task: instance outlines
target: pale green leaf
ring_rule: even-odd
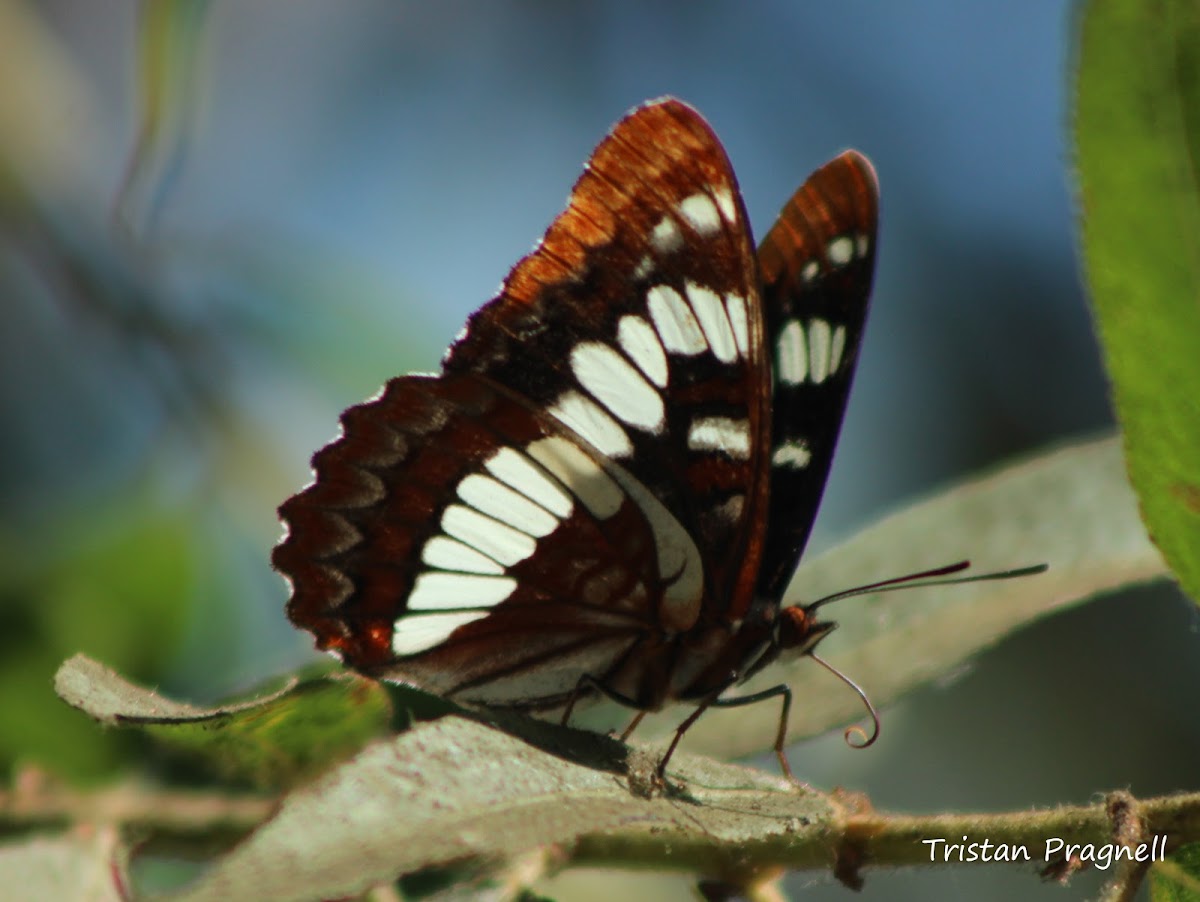
[[[1200,602],[1200,172],[1200,5],[1191,0],[1093,0],[1084,9],[1080,28],[1074,123],[1083,250],[1087,280],[1132,477],[1149,530],[1185,591]]]

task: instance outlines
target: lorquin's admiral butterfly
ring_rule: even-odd
[[[835,624],[817,620],[815,607],[782,607],[783,593],[810,532],[832,458],[864,326],[875,258],[878,185],[867,158],[848,150],[818,170],[796,191],[756,254],[743,202],[725,151],[701,115],[676,99],[664,99],[633,110],[596,148],[562,213],[448,351],[440,375],[394,377],[377,397],[342,414],[342,436],[313,456],[316,481],[280,506],[289,532],[272,557],[293,586],[287,615],[348,664],[372,676],[411,683],[457,701],[569,715],[580,697],[604,695],[642,713],[676,701],[696,704],[658,766],[661,775],[682,734],[706,707],[784,697],[775,750],[790,777],[783,747],[790,694],[785,686],[737,699],[722,695],[783,653],[809,654]]]

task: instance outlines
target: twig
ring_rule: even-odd
[[[185,791],[166,789],[136,780],[129,780],[92,790],[74,789],[51,779],[37,769],[26,769],[18,774],[11,790],[0,790],[0,830],[7,832],[22,831],[81,823],[112,824],[169,838],[215,838],[219,836],[241,835],[257,827],[271,812],[275,800],[256,795],[210,790]]]

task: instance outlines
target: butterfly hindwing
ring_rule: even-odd
[[[343,436],[314,456],[315,483],[280,508],[290,533],[275,551],[274,564],[294,582],[288,616],[320,636],[323,645],[367,673],[409,679],[437,693],[479,701],[538,702],[569,694],[582,671],[608,673],[641,636],[656,632],[674,604],[680,617],[694,617],[699,577],[678,572],[693,550],[669,548],[671,522],[621,472],[611,469],[583,440],[512,393],[472,374],[440,378],[413,376],[392,379],[378,397],[343,414]],[[678,577],[668,586],[658,576],[663,568]],[[687,541],[676,526],[675,542]]]

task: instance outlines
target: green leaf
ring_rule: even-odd
[[[1190,844],[1182,847],[1171,853],[1167,860],[1156,865],[1150,870],[1148,882],[1151,902],[1200,902],[1200,844]]]
[[[1088,284],[1118,416],[1123,427],[1129,472],[1151,534],[1186,592],[1200,601],[1200,187],[1196,165],[1200,154],[1200,5],[1191,0],[1092,0],[1084,11],[1080,28],[1074,122],[1083,246]]]
[[[273,693],[221,706],[201,707],[177,702],[126,681],[119,674],[80,654],[64,663],[55,676],[55,689],[63,700],[106,725],[139,726],[154,740],[228,780],[248,782],[263,788],[279,788],[298,784],[350,756],[387,729],[392,715],[387,693],[378,683],[350,674],[289,684]]]

